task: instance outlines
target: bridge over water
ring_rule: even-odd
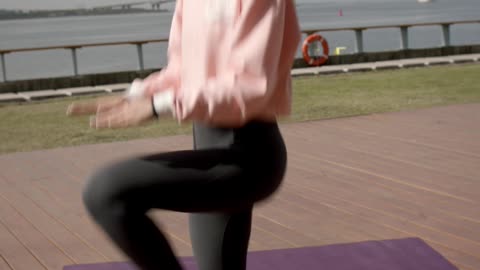
[[[159,10],[161,9],[161,5],[164,4],[168,3],[175,2],[175,0],[156,0],[158,1],[152,0],[154,1],[139,1],[123,3],[119,4],[108,5],[96,6],[92,8],[96,10],[101,9],[130,9],[137,6],[146,6],[146,5],[150,6],[154,10]]]

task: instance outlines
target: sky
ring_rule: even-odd
[[[83,8],[100,5],[115,4],[129,2],[142,1],[144,0],[0,0],[0,9],[20,9],[24,10],[43,9],[58,9],[79,8]],[[317,2],[320,3],[323,1],[333,1],[331,0],[298,0],[295,2],[302,3],[313,3]],[[413,0],[368,0],[371,1],[379,1],[383,2],[388,1],[415,1]],[[338,1],[344,1],[348,2],[357,1],[363,1],[361,0],[335,0]]]

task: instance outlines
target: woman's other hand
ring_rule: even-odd
[[[124,97],[109,97],[107,98],[102,98],[89,102],[74,103],[70,105],[67,111],[67,115],[71,116],[84,115],[93,115],[90,119],[90,127],[98,129],[111,128],[123,128],[141,125],[156,118],[153,110],[151,98],[144,97],[133,99],[128,99]]]
[[[68,116],[74,116],[89,115],[96,114],[97,112],[109,110],[126,102],[128,102],[126,98],[122,96],[117,96],[113,97],[107,97],[99,98],[93,101],[81,102],[75,102],[70,104],[66,112]]]

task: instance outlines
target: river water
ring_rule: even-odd
[[[163,38],[168,36],[173,5],[169,5],[170,12],[150,14],[139,14],[77,17],[0,21],[0,49],[23,48],[105,42],[126,41]],[[480,0],[438,0],[428,4],[420,4],[413,0],[297,0],[297,9],[302,29],[328,28],[432,22],[470,20],[480,20]],[[27,52],[6,55],[7,75],[9,80],[73,75],[71,52],[67,50],[54,50],[45,52]],[[131,70],[138,68],[137,52],[135,46],[112,46],[100,48],[85,48],[78,51],[79,69],[81,74]],[[364,32],[364,46],[366,51],[381,51],[398,49],[400,45],[398,29],[377,29]],[[410,32],[410,46],[414,48],[435,47],[442,45],[442,32],[439,26],[412,28]],[[480,24],[453,25],[451,35],[453,45],[480,44]],[[329,41],[331,52],[337,47],[347,47],[342,53],[351,53],[354,49],[354,35],[352,31],[320,33]],[[159,67],[164,65],[166,44],[151,44],[144,47],[145,68]],[[339,14],[342,9],[343,17]]]

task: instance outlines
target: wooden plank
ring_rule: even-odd
[[[0,251],[1,257],[0,261],[3,261],[3,265],[8,265],[8,267],[2,268],[2,262],[0,262],[0,269],[24,270],[39,269],[47,269],[24,244],[14,235],[10,231],[0,220]]]
[[[360,120],[355,122],[328,122],[328,125],[338,127],[354,133],[361,133],[376,137],[381,137],[405,142],[416,145],[420,145],[428,147],[467,155],[476,157],[480,157],[480,144],[470,141],[460,141],[450,138],[430,136],[417,130],[416,132],[406,129],[402,129],[392,126],[386,127],[364,120]]]
[[[13,154],[5,155],[0,157],[0,177],[5,177],[3,178],[7,179],[28,180],[31,178],[31,174],[26,170],[22,170],[29,165],[25,160],[26,155],[24,154],[22,155],[17,153]],[[22,166],[18,166],[18,164],[22,164]]]
[[[442,255],[448,260],[455,265],[461,269],[475,270],[478,269],[478,258],[474,258],[469,255],[451,248],[447,246],[433,242],[423,239],[427,244]]]
[[[366,207],[354,201],[342,200],[332,194],[319,189],[308,189],[316,193],[315,199],[305,196],[296,196],[294,204],[303,205],[309,205],[313,210],[326,204],[335,206],[335,208],[355,215],[357,220],[370,220],[376,223],[407,234],[420,237],[429,241],[444,245],[470,256],[478,261],[478,267],[480,267],[480,256],[474,254],[480,254],[480,243],[475,242],[468,239],[464,239],[448,233],[432,229],[398,217],[393,214]],[[298,185],[295,189],[306,190]]]
[[[3,255],[0,252],[0,269],[10,270],[14,270],[13,269],[7,262]]]
[[[71,264],[74,262],[53,243],[33,226],[26,218],[19,214],[15,208],[2,196],[0,194],[0,223],[7,227],[11,234],[20,241],[21,241],[24,246],[28,247],[29,251],[35,256],[46,269],[60,269],[65,265]]]
[[[85,214],[83,207],[80,207],[80,200],[78,200],[77,209],[68,208],[69,205],[52,194],[48,185],[44,188],[38,185],[39,180],[29,183],[28,179],[22,182],[22,190],[40,206],[59,223],[63,225],[66,229],[76,236],[82,242],[89,247],[99,253],[100,259],[95,259],[81,260],[86,263],[102,260],[102,261],[113,260],[121,260],[125,258],[119,251],[112,246],[106,236],[102,234],[95,224],[89,220],[80,218]],[[63,183],[68,184],[66,177],[62,177],[62,172],[51,167],[51,171],[57,172],[57,177],[50,178],[59,180],[63,178]],[[78,191],[75,197],[70,195],[69,200],[81,197]],[[35,175],[35,170],[30,172]],[[17,181],[14,183],[20,183],[23,181]],[[47,166],[50,164],[42,164]]]
[[[20,191],[14,188],[0,177],[0,195],[7,200],[13,205],[14,204],[17,211],[26,219],[40,232],[46,237],[71,260],[75,263],[82,261],[87,261],[94,262],[103,260],[105,258],[101,256],[92,249],[86,245],[62,224],[58,222],[44,209],[27,197]]]
[[[444,248],[442,250],[448,247],[455,252],[449,252],[448,254],[453,257],[448,258],[454,261],[468,262],[468,265],[475,267],[478,267],[479,263],[479,258],[474,256],[473,254],[469,253],[464,250],[460,250],[456,248],[451,248],[450,242],[455,241],[459,242],[455,238],[451,238],[451,240],[446,242],[442,241],[441,242],[437,241],[435,237],[432,238],[426,237],[422,234],[411,230],[406,230],[397,226],[382,222],[382,219],[377,216],[373,217],[368,217],[368,216],[363,219],[379,222],[384,226],[388,226],[392,229],[401,231],[406,233],[410,236],[416,236],[422,238],[431,244],[435,244],[435,246]],[[349,211],[353,214],[358,214],[354,208],[346,206],[347,207],[340,207],[339,203],[327,197],[327,202],[337,208],[341,209],[345,211]],[[390,239],[392,237],[386,236],[379,236],[379,238],[386,238]],[[301,200],[300,201],[301,204],[305,204],[307,203]],[[375,231],[371,233],[382,233],[378,231]],[[313,209],[317,206],[312,206]],[[363,212],[361,216],[363,217]],[[368,209],[365,210],[368,211]]]
[[[400,112],[381,114],[386,117],[377,117],[378,121],[387,121],[391,123],[395,122],[402,125],[407,125],[415,130],[424,129],[435,131],[436,130],[447,130],[454,133],[456,135],[480,133],[480,129],[476,128],[472,129],[462,129],[466,126],[470,126],[480,119],[478,115],[479,105],[478,103],[472,103],[470,104],[461,104],[428,108],[417,110],[409,110]],[[450,137],[449,134],[443,133],[437,133],[436,136],[446,137]]]
[[[417,222],[467,238],[480,241],[480,226],[476,223],[440,209],[437,204],[433,203],[427,198],[426,200],[414,192],[408,193],[393,189],[387,186],[381,186],[374,183],[375,179],[367,178],[361,178],[351,173],[345,173],[344,170],[326,167],[321,164],[321,170],[324,174],[319,176],[309,171],[299,171],[302,169],[293,169],[296,173],[296,180],[291,182],[291,186],[299,185],[305,188],[312,189],[319,189],[328,194],[335,194],[339,199],[350,201],[354,201],[371,208],[392,213],[401,218]],[[316,195],[311,194],[312,197]]]
[[[391,162],[403,164],[417,168],[421,168],[424,172],[439,174],[448,179],[455,179],[455,182],[459,182],[463,187],[471,186],[472,192],[479,190],[474,186],[479,184],[475,180],[477,177],[469,173],[465,170],[462,170],[461,166],[454,166],[453,164],[449,163],[447,157],[436,164],[430,158],[426,157],[423,158],[419,156],[408,156],[398,152],[398,151],[393,154],[385,147],[373,150],[367,148],[365,144],[358,144],[354,146],[345,147],[345,149],[364,155],[368,155]],[[472,199],[478,198],[473,197]]]
[[[291,248],[296,247],[287,239],[286,239],[279,237],[274,234],[270,233],[269,231],[259,227],[255,225],[252,225],[251,234],[251,241],[254,242],[261,243],[261,246],[262,244],[264,250],[273,249]],[[253,249],[251,245],[250,244],[250,248]]]
[[[0,175],[7,179],[14,179],[18,181],[32,181],[57,176],[55,172],[63,170],[61,168],[57,168],[58,164],[49,163],[49,159],[51,154],[50,151],[34,151],[36,152],[10,154],[2,156],[1,170]]]
[[[428,197],[428,199],[439,203],[445,201],[445,195],[433,192],[431,194],[427,188],[418,188],[413,185],[406,185],[401,182],[395,181],[390,181],[387,179],[383,179],[384,176],[375,174],[374,172],[366,171],[359,168],[349,166],[322,158],[303,153],[299,153],[291,151],[291,165],[312,175],[316,175],[321,178],[328,175],[333,174],[337,176],[340,175],[344,177],[347,184],[352,185],[358,182],[368,185],[369,188],[384,188],[383,192],[391,192],[400,193],[403,198],[408,198],[409,194],[414,194],[418,192],[425,193]],[[455,206],[464,207],[469,207],[470,203],[459,202],[455,200],[455,198],[446,197],[448,199],[447,203],[459,203]],[[317,167],[316,171],[311,167],[314,163]],[[415,203],[412,201],[404,201],[408,203]],[[350,177],[351,181],[348,180]]]
[[[411,191],[415,192],[419,192],[438,202],[442,207],[444,206],[454,212],[456,208],[458,213],[471,217],[475,217],[479,214],[474,206],[477,204],[475,200],[463,197],[459,193],[464,191],[459,189],[459,192],[445,191],[438,188],[433,188],[425,183],[419,184],[409,178],[400,178],[390,172],[383,174],[376,172],[379,170],[383,170],[380,166],[374,167],[364,160],[360,162],[356,159],[345,161],[349,158],[342,159],[344,154],[326,154],[324,148],[322,152],[323,157],[319,157],[304,153],[290,151],[292,154],[302,158],[296,166],[315,174],[315,169],[310,169],[306,164],[318,166],[319,163],[324,163],[347,170],[355,172],[355,174],[367,175],[376,179],[375,184],[378,183],[399,189]],[[412,175],[412,178],[416,180],[415,175]],[[405,168],[408,173],[409,168]],[[300,148],[297,144],[297,149]]]
[[[370,150],[385,148],[389,148],[392,154],[402,154],[405,159],[416,156],[423,157],[419,162],[426,163],[432,166],[440,164],[447,166],[449,170],[457,168],[457,173],[460,172],[464,175],[473,176],[478,176],[477,164],[480,162],[480,155],[456,151],[455,149],[433,148],[427,145],[415,143],[401,138],[399,140],[393,137],[385,136],[381,132],[371,128],[368,132],[360,132],[352,131],[351,127],[355,123],[349,124],[345,127],[340,126],[336,126],[331,122],[326,121],[320,124],[316,129],[320,132],[315,132],[315,127],[307,125],[295,131],[291,136],[298,138],[302,138],[313,143],[318,143],[323,146],[327,142],[335,142],[335,145],[345,145],[349,147],[362,146],[365,142],[370,146]],[[477,141],[475,138],[466,139],[462,139],[460,143],[471,143]],[[435,140],[441,136],[435,136],[427,140]],[[313,133],[319,133],[319,136],[307,136]],[[427,132],[420,132],[423,137]],[[447,131],[442,133],[451,134]],[[414,136],[416,140],[419,136]],[[411,130],[413,128],[405,128]],[[464,129],[469,129],[465,126]],[[397,137],[399,136],[397,131]]]
[[[254,212],[253,223],[254,225],[275,235],[276,237],[284,239],[293,245],[294,247],[311,246],[318,245],[319,241],[311,237],[309,237],[295,229],[284,225],[277,222],[267,217],[268,213],[268,210],[265,210],[265,214],[261,209],[256,208]]]
[[[325,218],[321,219],[321,222],[307,210],[303,209],[294,209],[297,211],[292,213],[292,207],[288,208],[284,207],[284,204],[279,205],[279,198],[277,198],[275,204],[270,204],[263,207],[259,210],[259,214],[285,227],[292,228],[306,236],[315,239],[318,245],[324,245],[334,243],[344,243],[354,241],[362,241],[371,236],[369,236],[359,233],[357,229],[345,223],[332,218]]]
[[[368,153],[364,153],[341,148],[337,148],[331,150],[324,147],[320,158],[325,158],[330,161],[369,172],[373,174],[380,175],[390,181],[396,181],[405,185],[409,185],[421,189],[429,190],[430,192],[437,193],[468,204],[476,203],[480,195],[480,190],[471,187],[480,187],[479,184],[468,180],[463,181],[441,173],[437,171],[430,170],[406,163],[397,162],[393,160],[384,159],[378,156],[369,155]],[[464,186],[465,188],[459,189],[458,186]]]
[[[8,263],[2,254],[0,252],[0,269],[9,270],[13,270],[13,269]]]
[[[426,225],[434,225],[448,231],[452,228],[457,232],[459,227],[462,235],[476,239],[480,233],[480,228],[473,218],[465,219],[465,216],[458,215],[458,212],[454,210],[445,210],[439,207],[441,199],[437,199],[429,194],[422,193],[418,194],[414,189],[407,191],[401,189],[393,188],[387,185],[377,185],[375,177],[366,175],[362,176],[354,172],[337,168],[321,167],[326,176],[321,177],[322,185],[314,187],[338,196],[343,199],[360,202],[365,206],[393,213],[398,216],[409,220],[413,220]],[[307,172],[307,176],[304,176],[305,181],[312,181]],[[299,179],[298,184],[303,183]]]
[[[415,119],[415,114],[406,114],[409,112],[404,112],[403,116],[395,114],[385,114],[371,115],[354,118],[347,118],[336,121],[327,121],[322,124],[329,126],[333,126],[347,128],[357,129],[366,132],[376,133],[384,135],[394,135],[407,138],[414,138],[415,136],[424,137],[433,137],[439,139],[443,139],[447,141],[457,142],[463,139],[471,140],[478,131],[473,124],[475,120],[471,118],[463,119],[452,119],[450,115],[432,116],[425,120],[419,119]],[[465,127],[473,127],[473,129],[464,130]],[[450,136],[450,132],[455,136]],[[441,132],[448,131],[449,133]],[[422,114],[420,111],[418,114]]]
[[[335,194],[335,200],[337,200],[343,204],[353,201],[360,207],[366,211],[371,211],[375,212],[379,214],[383,214],[396,218],[394,219],[402,220],[405,222],[414,224],[420,227],[426,228],[436,232],[441,232],[447,235],[454,236],[460,240],[464,240],[470,242],[478,244],[478,241],[473,240],[472,238],[477,238],[478,240],[478,236],[475,236],[475,233],[470,232],[471,238],[468,238],[469,234],[463,233],[462,229],[458,227],[453,224],[443,223],[435,224],[441,228],[437,228],[433,227],[430,225],[425,225],[422,220],[414,219],[408,219],[399,215],[396,209],[388,209],[388,207],[374,206],[370,206],[365,203],[365,199],[361,197],[358,197],[354,199],[350,198],[342,198],[341,194],[333,193],[330,191],[325,191],[322,187],[314,188],[308,187],[304,187],[300,185],[294,184],[291,189],[304,193],[299,193],[302,197],[308,198],[312,196],[316,196],[328,194]],[[301,200],[301,199],[294,197],[297,200]]]
[[[304,220],[323,228],[326,233],[335,233],[335,231],[341,231],[344,237],[349,237],[348,242],[363,241],[362,238],[366,236],[370,239],[393,238],[399,238],[412,236],[400,230],[396,230],[378,223],[367,220],[358,219],[348,210],[336,207],[336,205],[325,201],[321,203],[310,203],[315,200],[313,196],[318,194],[311,192],[307,193],[308,189],[289,186],[278,203],[282,208],[294,213],[302,212],[310,218]],[[360,236],[359,240],[351,236],[356,234]]]
[[[63,226],[85,244],[95,251],[102,257],[104,261],[111,260],[120,260],[125,258],[109,241],[93,222],[86,217],[83,209],[74,210],[61,202],[61,201],[46,190],[40,188],[35,184],[23,184],[19,187],[24,194],[28,195],[30,199],[47,212],[50,217]],[[83,261],[83,263],[89,263],[90,261]]]
[[[341,146],[351,151],[355,151],[377,156],[381,158],[411,165],[429,170],[438,172],[449,176],[456,177],[457,181],[469,183],[477,183],[475,174],[477,174],[477,168],[480,161],[480,157],[473,157],[462,154],[438,149],[434,149],[420,145],[416,145],[404,142],[380,137],[376,137],[360,133],[354,133],[334,127],[330,127],[327,129],[322,129],[322,139],[311,138],[311,141],[322,145],[326,142],[330,141],[334,138],[337,146]]]
[[[77,214],[81,215],[86,214],[83,203],[82,198],[82,193],[83,185],[77,181],[71,178],[63,177],[59,177],[57,178],[52,178],[39,180],[33,183],[38,188],[48,193],[53,197],[60,203],[70,210]]]
[[[417,155],[419,150],[429,151],[424,154],[430,154],[434,156],[431,160],[427,158],[422,162],[431,161],[440,162],[438,161],[446,160],[451,162],[444,165],[453,165],[452,167],[458,167],[474,168],[480,158],[480,157],[472,158],[471,156],[461,152],[453,152],[448,149],[437,149],[417,144],[407,143],[401,141],[393,140],[389,138],[383,138],[378,136],[374,136],[363,133],[353,132],[348,132],[344,130],[343,134],[348,134],[349,137],[363,136],[364,139],[372,141],[375,140],[379,140],[379,144],[388,145],[386,142],[392,143],[392,147],[400,143],[414,152],[411,152],[403,148],[396,148],[397,152],[399,149],[402,153],[410,155]],[[449,131],[445,130],[438,131],[426,131],[418,132],[428,140],[443,139],[443,137],[435,134],[441,134],[445,133],[449,134],[449,138],[454,138],[460,143],[466,143],[473,147],[468,151],[473,151],[480,146],[475,138],[479,138],[480,134],[473,134],[469,137],[456,135]],[[330,128],[321,131],[324,132],[331,130],[338,132],[342,130],[341,128],[328,127]],[[405,129],[413,130],[413,128],[405,127]],[[472,129],[468,127],[464,127],[462,129]],[[475,173],[477,171],[470,170]],[[346,135],[344,138],[348,138]]]

